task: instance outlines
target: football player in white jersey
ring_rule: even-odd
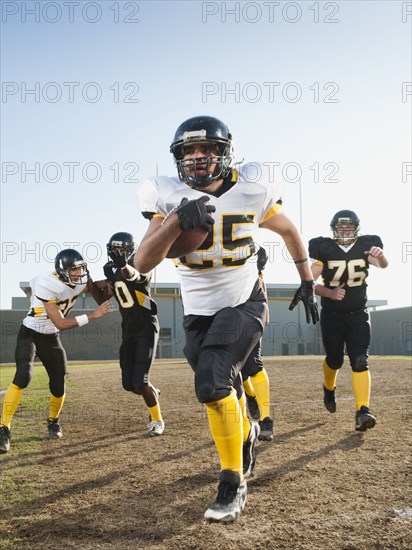
[[[241,513],[246,503],[247,489],[244,474],[249,475],[254,464],[243,465],[243,457],[248,456],[254,462],[253,449],[259,433],[258,424],[245,422],[235,389],[241,368],[262,335],[267,311],[266,296],[254,262],[247,260],[255,254],[254,234],[259,227],[271,229],[282,237],[303,282],[295,299],[303,301],[308,322],[318,322],[318,313],[313,288],[314,284],[304,245],[296,227],[281,211],[281,197],[263,165],[246,164],[239,172],[232,167],[233,157],[232,137],[227,126],[220,120],[207,116],[198,116],[184,121],[177,130],[170,148],[178,168],[178,177],[155,177],[141,183],[138,192],[142,214],[151,222],[135,256],[135,267],[141,273],[148,273],[165,258],[173,242],[184,230],[202,227],[210,232],[197,251],[177,260],[184,311],[184,327],[186,336],[185,355],[195,374],[195,389],[198,400],[206,406],[211,432],[220,457],[220,481],[216,498],[204,515],[210,521],[231,522]],[[245,454],[245,447],[251,451]]]
[[[0,426],[0,453],[6,453],[10,448],[10,427],[13,416],[19,404],[23,391],[30,383],[33,372],[33,363],[36,356],[41,360],[49,377],[49,387],[51,392],[49,417],[47,422],[49,439],[58,439],[63,436],[59,421],[59,415],[65,399],[65,376],[67,372],[67,358],[59,336],[59,331],[82,326],[112,311],[112,303],[103,299],[103,290],[99,289],[89,276],[86,263],[80,253],[71,249],[65,249],[58,253],[55,259],[55,272],[41,274],[30,281],[31,291],[30,310],[24,319],[18,335],[15,355],[16,363],[16,373],[4,397]],[[90,292],[99,305],[93,312],[66,319],[80,293]]]

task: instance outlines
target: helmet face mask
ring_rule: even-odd
[[[136,251],[136,244],[133,237],[130,233],[126,232],[119,232],[112,235],[112,236],[106,246],[109,260],[114,260],[112,254],[115,250],[120,252],[125,253],[127,263],[130,260]]]
[[[83,258],[81,254],[75,250],[71,249],[66,249],[58,253],[55,259],[55,270],[59,278],[63,283],[71,285],[83,285],[87,283],[89,278],[89,272],[87,268],[87,263]]]
[[[215,181],[225,178],[230,172],[234,154],[231,135],[226,125],[215,117],[199,116],[187,120],[180,125],[175,134],[170,150],[174,157],[178,172],[179,178],[192,188],[199,189],[205,188]],[[193,156],[197,151],[201,151],[201,156]]]
[[[343,210],[336,213],[333,217],[330,226],[333,233],[333,238],[339,245],[348,246],[356,241],[360,228],[360,220],[355,212],[348,210]]]

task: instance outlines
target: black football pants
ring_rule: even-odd
[[[49,389],[53,396],[60,397],[65,393],[65,376],[67,373],[67,360],[65,351],[61,343],[59,334],[43,334],[26,327],[22,324],[17,337],[17,342],[15,354],[16,368],[16,372],[13,381],[14,384],[23,389],[27,387],[32,379],[34,358],[37,356],[43,364],[48,374],[49,380]]]
[[[364,310],[350,313],[337,313],[322,309],[321,312],[320,322],[323,342],[326,354],[326,360],[329,367],[333,369],[339,369],[342,365],[344,361],[344,355],[345,345],[352,370],[359,372],[367,370],[368,366],[368,352],[371,333],[368,312]]]

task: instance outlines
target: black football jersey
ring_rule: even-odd
[[[127,281],[123,276],[120,268],[116,268],[112,262],[108,262],[103,266],[104,273],[111,286],[115,298],[119,305],[119,309],[122,317],[122,322],[123,338],[130,332],[133,332],[134,328],[143,322],[147,322],[147,319],[157,314],[157,306],[150,294],[150,279],[146,277],[132,281]]]
[[[352,247],[345,251],[331,238],[320,237],[309,240],[309,256],[314,260],[323,263],[322,277],[324,285],[328,288],[333,289],[344,283],[344,288],[346,292],[344,299],[339,302],[326,297],[321,297],[321,304],[324,309],[340,312],[350,312],[365,309],[367,300],[367,280],[369,268],[368,255],[364,253],[374,246],[383,247],[380,237],[376,235],[365,235],[357,238]]]

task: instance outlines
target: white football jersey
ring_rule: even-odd
[[[31,292],[30,309],[23,321],[25,326],[40,333],[47,334],[51,334],[59,332],[59,331],[48,317],[44,305],[45,302],[50,303],[56,303],[64,316],[66,316],[72,308],[79,295],[83,292],[87,285],[69,285],[62,282],[55,273],[48,272],[37,276],[30,281]]]
[[[227,191],[218,197],[190,188],[177,177],[156,177],[143,181],[138,187],[138,196],[141,211],[165,216],[185,198],[192,200],[206,195],[211,198],[208,204],[215,205],[216,211],[212,215],[215,221],[211,232],[199,250],[176,260],[180,281],[184,313],[209,316],[226,307],[235,307],[245,302],[250,296],[258,276],[256,261],[248,261],[256,251],[254,236],[261,223],[275,214],[281,209],[280,194],[266,166],[255,163],[251,163],[243,166],[239,173],[234,170],[234,177],[238,176],[237,182]]]

